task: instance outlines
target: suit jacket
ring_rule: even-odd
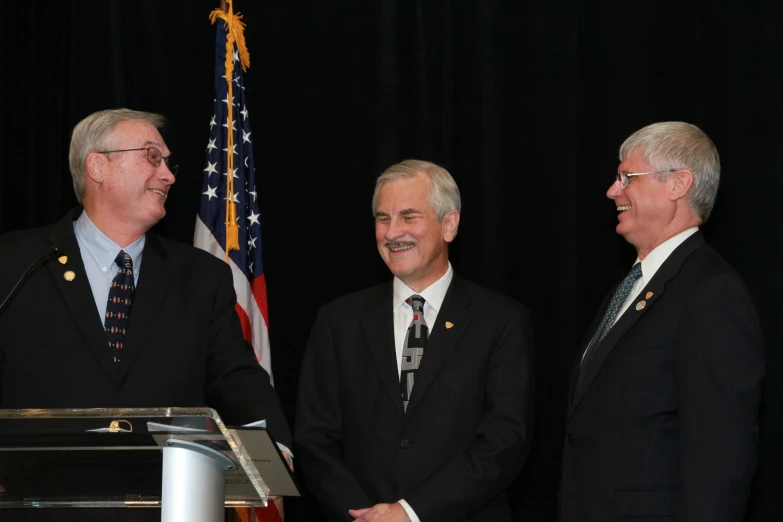
[[[0,300],[6,296],[31,262],[55,246],[67,260],[63,265],[55,257],[34,271],[0,318],[0,408],[59,408],[209,406],[215,408],[227,423],[238,424],[266,418],[271,434],[283,444],[291,443],[290,432],[267,373],[257,364],[250,346],[245,343],[235,307],[236,300],[229,267],[211,255],[194,247],[169,241],[154,234],[147,234],[140,273],[123,350],[124,356],[119,370],[115,369],[72,226],[82,209],[77,209],[53,226],[0,236]],[[65,280],[64,273],[71,270],[75,275],[72,281]]]
[[[560,493],[560,518],[563,522],[636,520],[641,521],[720,522],[741,521],[757,461],[758,415],[764,366],[762,335],[752,300],[738,274],[706,242],[699,231],[681,244],[668,258],[633,303],[603,339],[584,369],[584,381],[577,391],[573,389],[582,351],[576,361],[567,418]],[[612,292],[606,298],[583,345],[584,350],[608,305]]]
[[[267,418],[271,434],[284,443],[292,441],[282,410],[267,373],[258,364],[249,345],[245,343],[235,308],[235,298],[230,268],[211,255],[188,245],[176,243],[148,233],[119,371],[115,370],[72,226],[82,209],[77,209],[53,226],[10,234],[0,238],[0,296],[4,297],[34,259],[56,246],[60,256],[68,256],[64,265],[53,258],[31,275],[0,319],[0,408],[49,408],[207,406],[215,408],[226,422],[236,424]],[[65,280],[64,273],[71,270],[75,275],[72,281]]]
[[[531,326],[528,312],[517,302],[477,286],[455,275],[433,326],[406,413],[403,413],[394,341],[391,282],[345,296],[322,307],[313,326],[302,367],[295,430],[296,451],[307,485],[331,520],[351,520],[347,509],[369,507],[381,502],[394,502],[405,498],[422,522],[470,520],[505,521],[511,518],[505,490],[520,471],[527,456],[532,423],[533,379]]]

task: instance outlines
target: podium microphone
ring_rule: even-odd
[[[17,282],[13,288],[0,305],[0,316],[2,316],[6,309],[10,304],[13,298],[19,291],[32,274],[42,265],[54,257],[59,252],[56,246],[52,245],[47,253],[39,257],[30,265]]]

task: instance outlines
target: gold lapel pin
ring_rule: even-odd
[[[65,264],[67,263],[68,257],[66,256],[60,256],[58,259],[59,262],[64,265]]]
[[[651,291],[648,291],[646,294],[645,298],[648,299],[649,299],[655,294]]]
[[[445,326],[447,329],[451,329],[454,326],[452,322],[447,321],[445,322]]]
[[[65,280],[70,282],[74,280],[76,276],[75,272],[71,271],[66,271],[63,276]]]
[[[643,309],[646,305],[646,301],[642,300],[636,304],[636,310],[639,311]]]

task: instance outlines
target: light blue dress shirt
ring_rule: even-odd
[[[101,322],[105,325],[105,318],[107,303],[111,282],[120,269],[115,262],[118,253],[123,250],[130,255],[132,261],[134,274],[134,284],[137,285],[145,242],[145,235],[123,249],[100,231],[88,217],[86,211],[83,211],[79,218],[74,223],[74,231],[80,250],[87,277],[90,285]]]

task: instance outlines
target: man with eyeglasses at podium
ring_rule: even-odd
[[[96,112],[75,125],[68,155],[74,188],[80,205],[53,226],[11,233],[0,237],[0,300],[14,294],[0,309],[0,409],[32,408],[213,407],[228,424],[242,424],[266,418],[268,429],[278,442],[291,447],[290,431],[267,373],[257,362],[251,347],[245,342],[235,306],[236,299],[230,268],[208,253],[188,245],[175,243],[147,231],[166,215],[165,202],[177,174],[169,150],[159,131],[165,119],[160,115],[123,109]],[[143,514],[94,509],[74,511],[31,510],[14,514],[14,519],[26,518],[96,520],[135,519]]]

